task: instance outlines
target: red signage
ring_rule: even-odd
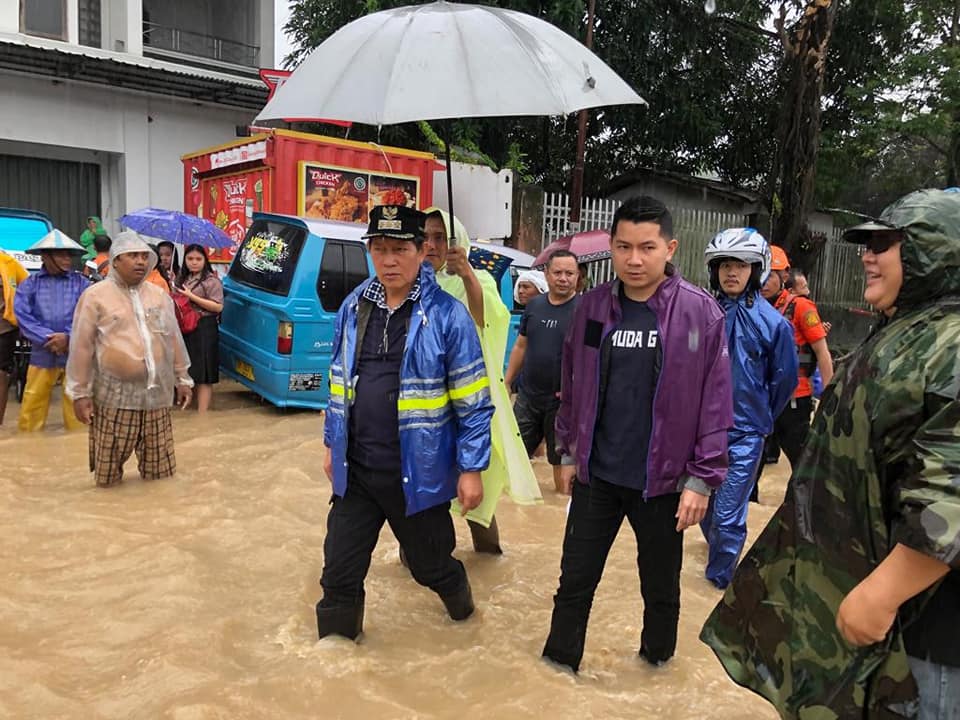
[[[273,69],[261,69],[259,72],[261,79],[269,89],[268,102],[273,99],[276,92],[292,74],[292,71]],[[283,118],[283,121],[288,123],[299,122],[315,122],[336,125],[342,127],[352,127],[352,122],[338,120],[308,117],[300,118]]]
[[[266,169],[255,170],[202,180],[201,195],[198,215],[209,220],[226,232],[233,242],[233,247],[218,250],[210,255],[211,261],[228,262],[232,260],[252,221],[253,213],[268,210],[266,199],[270,197],[270,171]]]

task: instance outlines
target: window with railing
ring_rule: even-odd
[[[32,35],[61,40],[67,40],[66,0],[20,0],[20,28],[22,33]]]
[[[150,22],[144,22],[143,42],[145,51],[156,50],[209,59],[230,64],[252,67],[259,67],[259,47],[236,41]]]
[[[194,57],[194,64],[215,63],[252,68],[259,67],[260,15],[260,2],[256,0],[142,0],[143,40],[144,52],[155,56],[171,55],[188,62]]]

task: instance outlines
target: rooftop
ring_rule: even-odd
[[[266,102],[268,90],[260,80],[129,54],[70,44],[27,35],[0,33],[0,70],[115,87],[258,111]]]

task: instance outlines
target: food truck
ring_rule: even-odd
[[[266,212],[367,225],[369,208],[379,204],[403,204],[420,209],[433,205],[433,172],[443,169],[433,154],[282,129],[264,129],[244,138],[182,156],[184,179],[184,211],[208,219],[226,232],[234,241],[233,247],[212,252],[211,262],[230,263],[253,220],[253,212]]]

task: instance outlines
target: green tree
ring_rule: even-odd
[[[955,185],[960,177],[960,59],[958,55],[958,0],[846,0],[838,10],[837,31],[827,70],[827,89],[824,100],[824,135],[818,166],[817,201],[821,206],[848,208],[874,216],[895,199],[919,187]]]
[[[614,177],[639,165],[690,172],[710,172],[739,185],[759,187],[768,174],[777,113],[771,99],[776,89],[776,43],[766,34],[755,30],[768,12],[768,0],[743,0],[734,11],[724,8],[715,16],[707,16],[698,0],[620,0],[598,3],[593,50],[649,101],[649,107],[609,107],[590,112],[585,187],[587,194],[595,194]],[[550,189],[568,188],[576,134],[576,116],[560,118],[513,118],[465,119],[453,123],[453,145],[482,154],[501,167],[522,162],[522,170]],[[294,67],[306,53],[346,23],[366,13],[405,4],[410,0],[299,0],[292,5],[290,20],[285,29],[298,47],[285,63]],[[586,4],[580,0],[502,0],[490,3],[522,11],[546,19],[577,38],[582,38]],[[438,150],[423,127],[415,124],[382,128],[379,140],[407,147]],[[350,136],[360,139],[377,138],[377,129],[354,127]]]

